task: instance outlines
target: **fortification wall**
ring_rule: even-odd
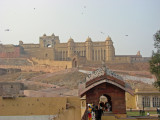
[[[38,71],[48,72],[52,73],[53,72],[64,70],[64,67],[62,67],[56,66],[58,67],[54,66],[55,67],[51,66],[38,66],[40,65],[32,66],[23,66],[9,65],[0,65],[0,68],[6,68],[6,69],[10,68],[14,68],[21,69],[23,71],[28,71],[26,72],[31,71],[35,71],[40,72]]]
[[[39,48],[41,46],[38,44],[23,44],[21,45],[24,49],[31,48]]]
[[[13,65],[18,66],[25,65],[23,66],[27,65],[25,66],[30,66],[33,64],[29,62],[31,61],[29,61],[25,58],[0,58],[0,65]]]
[[[4,50],[2,51],[0,51],[0,58],[13,58],[20,57],[20,47],[13,47],[11,48],[4,48]]]
[[[27,56],[32,57],[34,57],[42,59],[49,59],[54,60],[54,49],[52,48],[30,48],[28,49],[24,49],[25,52]]]
[[[143,62],[147,62],[152,58],[150,57],[136,57],[138,58],[134,57],[136,58],[131,58],[131,62],[134,63]]]
[[[113,61],[111,62],[114,63],[131,63],[131,58],[126,56],[115,56]]]
[[[40,65],[47,65],[56,67],[65,68],[63,69],[68,68],[72,68],[72,61],[55,61],[47,59],[42,59],[32,58],[32,61],[35,62]]]
[[[0,68],[0,75],[3,75],[8,73],[12,73],[21,72],[21,69],[16,69],[10,68],[8,69]]]

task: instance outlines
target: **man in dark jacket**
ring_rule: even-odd
[[[98,106],[96,106],[95,109],[95,116],[96,120],[101,120],[102,111],[99,109],[98,110]]]

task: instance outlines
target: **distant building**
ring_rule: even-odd
[[[55,36],[53,33],[51,36],[46,36],[46,34],[45,34],[39,38],[39,44],[32,44],[34,43],[28,44],[24,44],[23,41],[19,41],[19,46],[10,52],[11,46],[8,49],[6,45],[0,45],[5,49],[0,50],[0,57],[15,57],[20,56],[19,53],[21,53],[21,56],[24,55],[27,57],[34,57],[40,59],[48,59],[56,61],[73,61],[75,67],[76,66],[81,62],[87,61],[88,62],[96,62],[103,63],[101,62],[110,63],[127,63],[142,62],[146,62],[151,58],[146,57],[146,58],[141,56],[140,51],[135,55],[115,55],[115,50],[112,39],[108,36],[105,41],[93,42],[91,38],[89,37],[87,38],[85,42],[76,42],[71,38],[69,39],[67,43],[60,43],[59,36]],[[16,49],[20,49],[16,51],[15,52]]]
[[[11,45],[4,45],[0,44],[0,58],[13,58],[20,57],[21,53],[22,55],[23,49],[23,48],[19,46]]]
[[[160,107],[160,92],[154,88],[150,89],[135,89],[134,96],[132,96],[126,93],[126,108],[129,109],[146,110],[155,110]]]

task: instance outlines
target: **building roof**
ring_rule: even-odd
[[[71,38],[67,41],[70,42],[74,42],[74,40],[70,37]]]
[[[86,77],[86,81],[85,79],[86,82],[82,84],[80,84],[79,89],[79,94],[81,97],[85,95],[85,93],[96,86],[97,86],[103,83],[108,83],[116,86],[123,90],[128,92],[129,93],[133,95],[133,93],[131,89],[130,88],[132,87],[128,87],[128,84],[127,87],[124,81],[121,76],[117,75],[117,74],[110,70],[106,67],[101,67],[103,68],[98,68],[98,69],[94,71]]]
[[[109,36],[105,39],[107,40],[111,40],[111,37]]]
[[[91,38],[88,36],[88,39],[87,37],[86,42],[92,42]]]

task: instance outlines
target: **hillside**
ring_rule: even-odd
[[[7,82],[13,81],[17,82],[21,82],[25,84],[25,89],[31,91],[25,91],[26,94],[30,96],[35,96],[36,93],[39,96],[43,95],[44,97],[44,94],[50,96],[58,96],[63,94],[64,95],[78,95],[77,90],[78,92],[78,84],[85,81],[86,74],[78,71],[81,70],[88,71],[92,71],[99,67],[98,65],[94,65],[92,66],[85,66],[78,68],[80,69],[75,68],[60,70],[58,69],[51,72],[34,71],[26,71],[22,70],[21,72],[14,73],[10,73],[3,75],[0,76],[0,82],[9,81]],[[147,63],[139,63],[129,64],[125,63],[127,64],[107,64],[107,68],[108,67],[115,72],[123,77],[126,83],[127,83],[134,89],[139,88],[140,90],[141,86],[145,86],[142,88],[150,89],[154,89],[153,85],[151,84],[153,83],[155,79],[153,75],[149,72],[149,64]],[[46,68],[49,69],[49,68],[50,67]],[[37,90],[36,91],[36,92],[33,91]]]

